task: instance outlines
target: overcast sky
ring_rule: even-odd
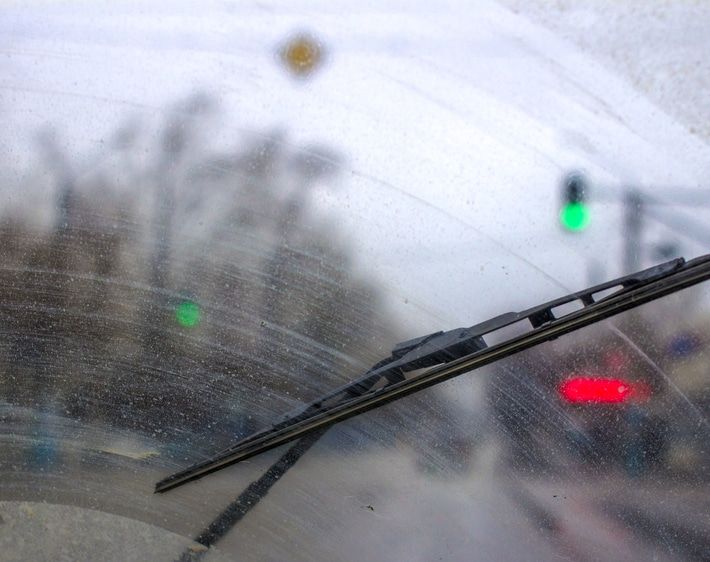
[[[595,42],[580,31],[588,47],[548,23],[555,16],[526,13],[492,2],[400,2],[285,1],[207,2],[25,2],[6,5],[0,24],[0,91],[2,174],[15,187],[34,158],[30,150],[33,132],[50,122],[65,136],[70,151],[78,160],[95,151],[123,117],[133,113],[153,117],[196,87],[214,92],[228,112],[226,126],[238,131],[286,128],[293,143],[322,142],[338,148],[348,159],[342,190],[318,192],[313,206],[340,223],[356,248],[359,267],[388,286],[392,309],[419,324],[471,324],[495,313],[532,304],[587,285],[590,260],[608,276],[620,275],[621,207],[615,200],[624,185],[637,185],[668,201],[680,196],[678,189],[708,187],[710,152],[705,136],[690,132],[687,115],[673,110],[672,94],[662,99],[644,90],[636,75],[588,46]],[[560,176],[575,168],[584,168],[595,183],[592,226],[579,236],[562,233],[556,221]],[[307,82],[293,80],[279,62],[276,51],[294,32],[306,30],[323,42],[326,64]],[[649,245],[661,240],[679,241],[685,256],[708,252],[708,239],[649,221],[645,236]],[[709,211],[683,207],[667,211],[682,226],[687,215],[700,225],[710,224]],[[682,19],[674,18],[673,49],[696,51],[698,33],[682,43]],[[587,5],[587,17],[575,20],[592,34],[603,28]]]

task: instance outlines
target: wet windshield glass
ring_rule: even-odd
[[[153,494],[155,482],[211,456],[366,372],[406,339],[483,322],[681,256],[688,259],[710,252],[708,116],[706,42],[707,7],[690,3],[561,3],[506,2],[392,4],[388,8],[328,2],[288,3],[9,3],[2,18],[0,272],[0,560],[110,559],[131,560],[336,560],[705,559],[710,556],[708,466],[710,283],[699,284],[337,424],[296,461],[272,468],[288,445],[162,494]],[[255,492],[261,477],[271,466],[269,494]],[[559,318],[582,305],[571,303],[553,311]],[[511,328],[490,337],[493,344],[515,334]]]

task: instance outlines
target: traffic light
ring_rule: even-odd
[[[201,311],[199,305],[193,301],[189,300],[185,300],[178,304],[175,310],[175,316],[178,323],[181,327],[191,328],[196,326],[200,323]]]
[[[578,173],[572,173],[566,177],[563,186],[563,198],[562,205],[559,216],[562,227],[570,231],[581,231],[587,228],[591,220],[590,213],[586,200],[586,183],[583,176]]]

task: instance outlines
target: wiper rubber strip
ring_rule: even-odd
[[[504,358],[699,283],[710,279],[710,254],[686,262],[681,258],[565,296],[521,312],[504,314],[471,327],[435,333],[398,344],[390,357],[378,363],[359,379],[340,387],[305,406],[303,410],[265,430],[255,433],[209,459],[169,476],[156,484],[155,493],[166,491],[319,430]],[[500,329],[524,321],[529,323],[529,331],[494,345],[487,345],[483,337]],[[572,302],[581,302],[581,308],[557,318],[553,309]],[[406,378],[404,372],[431,367],[422,373]],[[597,295],[615,288],[619,289],[596,300]]]

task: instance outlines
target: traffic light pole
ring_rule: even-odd
[[[705,244],[710,243],[710,231],[701,224],[694,222],[691,218],[679,215],[670,214],[670,207],[687,204],[697,207],[709,206],[710,200],[697,200],[693,202],[676,202],[668,203],[642,193],[638,190],[629,187],[622,196],[622,202],[624,210],[624,217],[622,234],[624,239],[623,258],[622,266],[625,273],[638,270],[641,266],[642,250],[642,231],[648,217],[683,235]]]
[[[623,233],[624,239],[623,266],[624,273],[632,272],[639,269],[641,258],[641,250],[643,203],[641,195],[637,191],[631,190],[625,194],[623,199],[624,209],[624,220]]]

